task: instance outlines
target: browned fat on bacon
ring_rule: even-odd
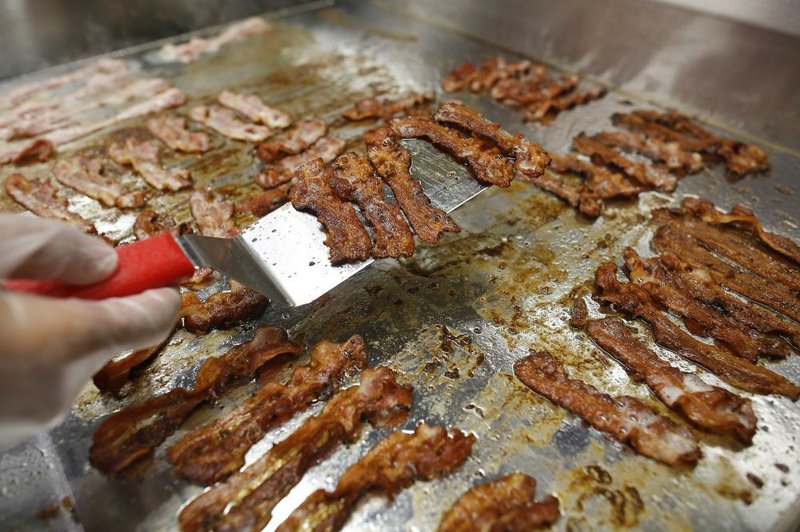
[[[697,440],[689,430],[658,414],[636,398],[628,396],[612,397],[579,380],[570,378],[564,365],[546,352],[539,352],[518,360],[514,365],[514,373],[521,382],[536,392],[579,416],[597,429],[606,433],[623,443],[628,443],[638,453],[669,465],[694,465],[702,455]]]
[[[613,305],[615,309],[644,320],[652,326],[656,342],[661,345],[676,352],[686,359],[703,366],[733,386],[755,393],[784,395],[794,400],[800,397],[800,389],[785,378],[774,372],[738,357],[726,349],[702,342],[684,331],[659,309],[646,290],[636,284],[620,282],[617,278],[617,266],[611,261],[600,266],[595,274],[595,282],[600,291],[597,297],[603,302]]]
[[[624,251],[624,258],[629,271],[629,278],[644,289],[656,301],[676,314],[682,316],[687,329],[700,336],[711,336],[739,356],[754,363],[760,356],[786,357],[793,351],[788,343],[781,338],[767,336],[743,326],[717,309],[695,300],[670,281],[670,276],[657,260],[643,261],[633,249],[629,248]]]
[[[412,399],[411,389],[398,384],[394,373],[386,367],[380,367],[363,371],[360,384],[339,392],[326,403],[321,413],[307,420],[294,432],[273,447],[253,464],[232,476],[228,481],[216,485],[185,506],[179,516],[180,529],[184,531],[261,529],[271,520],[273,508],[302,478],[309,469],[326,458],[341,445],[352,442],[360,435],[364,418],[376,426],[393,425],[402,419],[411,405]]]
[[[383,193],[383,182],[374,175],[372,167],[367,159],[362,155],[351,152],[340,156],[332,162],[334,172],[330,183],[332,188],[340,198],[356,203],[374,231],[375,241],[371,254],[377,258],[409,256],[413,255],[415,246],[413,236],[400,209],[397,205],[386,200]]]
[[[134,476],[149,466],[154,450],[169,436],[201,405],[222,394],[233,386],[253,376],[260,367],[279,355],[298,354],[302,348],[290,341],[283,330],[268,326],[262,326],[251,341],[233,348],[221,356],[208,358],[198,370],[193,389],[175,388],[165,394],[151,398],[127,407],[111,415],[102,422],[95,432],[89,458],[93,466],[104,473],[123,477]]]
[[[605,131],[592,136],[592,138],[610,147],[616,147],[629,152],[641,154],[656,162],[663,162],[671,172],[680,176],[696,173],[703,169],[703,159],[699,152],[685,150],[678,142],[672,142],[656,137],[646,137],[637,135],[627,131]]]
[[[193,120],[200,123],[213,130],[231,139],[252,142],[260,142],[272,135],[272,130],[265,126],[245,122],[239,119],[233,110],[216,105],[209,106],[199,106],[192,108],[189,112],[189,117]]]
[[[57,190],[48,179],[29,179],[21,174],[13,174],[6,177],[4,185],[6,193],[18,203],[33,213],[43,217],[47,217],[65,221],[74,225],[83,232],[92,234],[97,232],[94,225],[80,216],[68,210],[68,203],[66,199],[57,195]]]
[[[747,444],[751,443],[756,427],[756,418],[750,401],[719,387],[709,385],[693,374],[685,372],[672,366],[642,344],[619,318],[606,318],[598,320],[589,320],[575,316],[585,312],[585,306],[581,310],[582,299],[573,312],[572,324],[586,328],[592,340],[622,364],[634,378],[647,384],[660,401],[696,426],[709,431],[725,435]]]
[[[521,134],[513,135],[502,129],[500,125],[491,122],[474,110],[456,101],[448,101],[441,105],[437,110],[434,117],[437,121],[452,124],[467,130],[474,134],[485,138],[493,142],[505,155],[515,157],[515,167],[521,173],[531,178],[535,178],[543,174],[545,169],[550,163],[550,159],[546,151],[538,145],[525,139]]]
[[[289,194],[294,207],[299,210],[307,210],[313,212],[324,226],[327,234],[326,243],[330,249],[330,257],[333,264],[366,260],[370,257],[372,246],[370,237],[357,215],[353,205],[337,197],[331,186],[331,180],[333,176],[333,169],[326,165],[320,157],[297,169],[296,181]]]
[[[463,136],[456,130],[438,124],[429,117],[417,116],[410,116],[393,119],[388,123],[394,134],[401,138],[424,138],[451,155],[455,158],[468,164],[476,178],[483,183],[505,187],[509,186],[514,176],[514,170],[509,160],[501,154],[497,147],[486,145],[474,137]]]
[[[119,164],[132,166],[137,173],[151,186],[158,190],[167,190],[176,191],[187,187],[191,184],[189,171],[184,169],[167,170],[161,167],[158,145],[153,140],[140,140],[134,137],[128,137],[125,141],[113,143],[108,149],[109,156]]]
[[[256,183],[264,188],[269,189],[285,184],[292,180],[297,170],[304,165],[318,158],[327,164],[343,151],[347,141],[337,137],[323,137],[306,150],[294,155],[284,157],[274,164],[265,166],[263,170],[255,178]]]
[[[444,428],[420,423],[413,433],[395,432],[381,440],[362,458],[343,473],[333,491],[316,490],[276,529],[281,532],[303,529],[326,530],[339,530],[345,523],[359,501],[369,494],[378,493],[390,499],[418,480],[430,480],[448,475],[460,466],[470,456],[475,438],[456,429],[448,430]]]
[[[595,139],[580,132],[573,140],[573,146],[576,151],[591,158],[592,162],[599,165],[607,165],[618,169],[638,183],[664,191],[673,191],[677,185],[676,177],[668,173],[665,167],[657,165],[649,165],[642,162],[632,160],[614,148],[610,147]]]
[[[226,200],[223,196],[208,189],[195,190],[190,198],[190,208],[201,235],[222,238],[229,238],[237,235],[238,231],[233,220],[234,208],[233,203]]]
[[[194,334],[206,334],[213,329],[225,329],[230,328],[250,319],[256,318],[262,315],[268,303],[268,298],[236,282],[230,280],[230,290],[213,294],[204,301],[200,301],[196,294],[192,292],[184,292],[181,296],[182,302],[180,314],[185,328]]]
[[[291,119],[289,115],[282,111],[264,104],[262,100],[256,95],[236,93],[228,90],[224,90],[218,95],[217,99],[219,103],[242,114],[255,123],[260,123],[274,129],[283,129],[287,127],[291,124]]]
[[[114,394],[118,394],[124,385],[130,380],[133,373],[138,369],[143,367],[155,357],[163,348],[168,342],[170,337],[168,336],[158,345],[134,351],[120,357],[112,359],[101,368],[93,377],[93,382],[98,389],[104,392],[110,392]]]
[[[266,162],[272,162],[285,155],[292,155],[297,154],[303,151],[323,137],[327,131],[327,126],[324,121],[317,119],[299,122],[290,129],[275,138],[260,144],[256,147],[256,153],[257,157]]]
[[[52,174],[57,181],[90,197],[109,207],[130,208],[137,208],[143,206],[145,201],[145,195],[143,191],[132,192],[127,190],[120,184],[103,175],[103,161],[99,158],[91,158],[81,155],[59,160],[53,166]]]
[[[461,496],[455,504],[445,512],[439,525],[438,532],[466,532],[470,531],[491,532],[521,532],[533,530],[553,524],[560,518],[559,499],[549,495],[540,501],[535,501],[536,489],[536,482],[534,478],[522,473],[513,473],[500,478],[474,486]]]
[[[344,111],[342,115],[346,120],[357,121],[368,119],[388,118],[400,113],[407,113],[411,111],[415,108],[431,101],[434,99],[433,93],[427,92],[425,93],[414,93],[408,94],[396,99],[387,99],[379,100],[376,98],[366,98],[358,101],[350,108]]]
[[[149,131],[171,149],[178,151],[190,153],[202,153],[208,151],[212,145],[209,136],[202,132],[190,131],[187,127],[185,118],[181,116],[172,114],[168,114],[148,119],[146,124]]]

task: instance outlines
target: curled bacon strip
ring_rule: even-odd
[[[232,280],[230,280],[230,291],[214,293],[206,301],[201,302],[195,293],[189,292],[181,293],[182,305],[180,313],[185,328],[194,334],[206,334],[213,329],[226,329],[237,325],[249,319],[253,319],[262,315],[268,303],[268,299],[264,296]]]
[[[208,151],[212,145],[209,136],[202,132],[190,131],[187,127],[185,118],[178,115],[161,115],[161,116],[148,119],[146,125],[149,131],[156,137],[173,150],[191,153],[199,152],[200,153]]]
[[[40,216],[54,218],[73,224],[85,233],[94,234],[96,230],[93,224],[80,216],[68,210],[66,199],[57,195],[57,190],[48,179],[29,179],[21,174],[12,174],[5,179],[4,187],[8,195],[21,205],[30,211]]]
[[[88,158],[81,155],[67,159],[62,159],[56,162],[53,168],[53,177],[61,183],[97,200],[106,206],[124,208],[137,208],[143,206],[145,201],[145,195],[143,191],[132,192],[127,190],[121,185],[103,175],[103,164],[101,158]]]
[[[166,170],[161,167],[158,146],[153,140],[143,141],[129,136],[125,141],[112,144],[108,150],[109,156],[119,164],[132,166],[150,186],[158,190],[167,190],[176,191],[189,186],[191,184],[189,171],[184,169]]]
[[[341,115],[346,119],[352,121],[358,121],[367,119],[388,118],[402,112],[407,113],[416,107],[431,101],[434,99],[432,92],[425,93],[413,93],[406,95],[394,100],[389,99],[385,99],[381,101],[375,98],[366,98],[358,101],[350,108],[344,111]]]

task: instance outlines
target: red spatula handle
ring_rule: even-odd
[[[149,289],[176,285],[193,274],[195,268],[171,234],[165,233],[160,235],[117,248],[119,263],[116,271],[105,280],[95,284],[83,286],[70,285],[55,281],[44,280],[14,279],[8,280],[4,286],[8,289],[62,298],[73,297],[93,300],[133,295]]]

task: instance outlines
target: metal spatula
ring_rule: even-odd
[[[101,299],[131,295],[148,289],[174,285],[190,276],[197,267],[210,267],[269,297],[275,305],[299,306],[312,302],[372,263],[372,260],[337,266],[331,265],[322,227],[314,216],[295,210],[290,204],[286,204],[258,221],[237,237],[228,239],[189,235],[177,237],[165,234],[119,247],[119,268],[108,280],[89,286],[74,286],[50,281],[8,280],[6,288],[59,297],[77,297],[87,299]],[[456,176],[427,172],[416,176],[434,205],[448,212],[474,197],[485,188],[465,172]]]

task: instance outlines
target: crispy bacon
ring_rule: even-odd
[[[434,98],[433,93],[429,92],[423,93],[411,93],[396,99],[387,99],[379,100],[376,98],[366,98],[358,101],[350,108],[344,111],[341,115],[346,119],[352,121],[358,121],[368,119],[372,119],[389,118],[400,113],[408,113],[416,107],[432,101]]]
[[[178,236],[190,232],[190,228],[187,223],[176,224],[175,220],[170,216],[161,214],[151,209],[143,209],[136,218],[133,229],[135,236],[140,240],[163,233],[168,232],[174,236]]]
[[[514,170],[507,158],[502,155],[496,147],[488,147],[474,137],[462,137],[458,131],[448,128],[436,123],[431,118],[420,116],[410,116],[393,119],[388,123],[394,134],[401,138],[425,138],[457,159],[467,162],[477,179],[482,182],[503,187],[509,186],[514,176]]]
[[[237,111],[255,123],[260,123],[274,129],[283,129],[287,127],[291,124],[291,117],[281,110],[265,105],[257,95],[236,93],[228,90],[224,90],[218,95],[217,99],[219,103],[233,110]]]
[[[66,199],[57,195],[57,190],[48,179],[29,179],[21,174],[11,174],[5,180],[4,187],[8,195],[25,208],[37,215],[61,220],[71,223],[85,233],[94,234],[96,230],[93,224],[80,216],[68,210],[68,203]]]
[[[419,183],[410,173],[411,154],[399,144],[396,137],[389,127],[382,127],[365,133],[368,159],[376,171],[389,186],[415,233],[425,242],[437,243],[444,232],[459,232],[460,229],[454,220],[445,212],[433,206]]]
[[[57,161],[53,167],[52,174],[55,179],[61,183],[99,201],[104,205],[109,207],[130,208],[139,208],[145,204],[145,195],[143,191],[132,192],[127,190],[120,184],[115,182],[103,175],[103,161],[99,158],[89,158],[81,155]]]
[[[231,139],[252,142],[260,142],[272,135],[272,130],[268,127],[245,122],[238,118],[235,111],[216,105],[209,106],[196,106],[189,110],[189,118],[208,127]]]
[[[374,175],[372,167],[365,156],[350,152],[336,158],[331,165],[334,171],[330,184],[335,193],[342,199],[356,203],[374,231],[375,241],[371,254],[378,258],[408,256],[413,255],[415,245],[412,233],[406,222],[401,210],[397,205],[386,200],[383,193],[383,182]]]
[[[437,121],[456,125],[476,135],[486,138],[496,144],[499,149],[506,155],[515,157],[515,166],[518,171],[530,178],[540,177],[550,162],[549,154],[540,146],[527,140],[521,134],[513,135],[502,129],[500,125],[491,122],[474,110],[456,101],[447,101],[439,107],[434,116]]]
[[[222,238],[229,238],[237,235],[238,231],[233,220],[234,206],[221,195],[214,192],[209,189],[201,189],[193,192],[190,198],[190,206],[192,214],[198,226],[201,235]]]
[[[260,17],[252,17],[231,25],[218,35],[211,38],[192,37],[187,43],[179,44],[168,43],[159,50],[157,57],[164,62],[171,62],[192,63],[196,61],[203,55],[217,52],[221,47],[229,43],[239,41],[251,36],[261,34],[269,30],[270,26]]]
[[[601,199],[596,197],[588,191],[586,186],[569,182],[562,177],[547,172],[531,182],[541,189],[550,192],[563,200],[569,205],[577,209],[582,214],[590,218],[597,218],[603,213],[604,205]]]
[[[327,126],[324,121],[317,119],[300,122],[279,136],[266,142],[259,144],[256,149],[256,156],[266,162],[272,162],[284,155],[292,155],[300,153],[315,143],[324,136],[327,131]]]
[[[680,176],[696,173],[703,169],[703,160],[700,153],[683,149],[679,143],[667,141],[657,137],[643,137],[627,131],[605,131],[592,136],[592,138],[610,147],[616,147],[628,152],[639,153],[656,162],[663,162],[671,172]]]
[[[248,198],[235,204],[234,210],[236,214],[249,214],[257,217],[261,217],[271,212],[288,200],[288,185],[283,185],[272,189],[263,191],[258,191]]]
[[[324,340],[313,347],[308,364],[296,368],[286,384],[270,381],[264,382],[252,396],[230,413],[191,431],[168,450],[168,457],[178,475],[197,484],[209,485],[224,479],[236,472],[244,465],[245,454],[251,446],[261,439],[267,431],[307,408],[311,403],[338,386],[340,380],[345,376],[363,368],[366,364],[365,344],[362,337],[354,336],[342,344]],[[369,376],[365,373],[365,382],[369,382]]]
[[[476,68],[473,64],[465,63],[452,70],[442,81],[442,89],[448,92],[458,91],[467,88],[473,92],[480,92],[489,91],[504,81],[510,79],[520,79],[540,78],[540,81],[546,77],[546,69],[543,65],[533,64],[526,60],[508,63],[503,57],[495,57],[488,60]]]
[[[470,531],[493,532],[524,532],[544,527],[554,523],[560,518],[559,499],[549,495],[540,501],[535,501],[536,483],[534,478],[522,473],[513,473],[492,481],[474,486],[464,493],[452,507],[446,511],[438,527],[438,532],[465,532]]]
[[[329,456],[338,446],[355,441],[361,433],[362,420],[366,418],[375,426],[392,425],[404,417],[412,402],[411,389],[398,384],[394,373],[386,367],[380,367],[363,371],[360,384],[339,392],[328,401],[320,414],[307,420],[293,433],[276,445],[250,466],[235,474],[226,482],[216,485],[185,506],[179,516],[180,527],[184,532],[206,530],[260,530],[270,521],[273,508],[301,479],[306,471]]]
[[[330,162],[343,151],[346,144],[344,140],[337,137],[323,137],[306,150],[294,155],[282,158],[276,164],[265,166],[261,173],[256,176],[255,182],[264,188],[270,189],[291,181],[298,169],[304,165],[318,158],[322,159],[326,164]]]
[[[536,392],[579,416],[597,429],[607,433],[620,442],[629,444],[638,453],[669,465],[694,465],[702,455],[697,440],[689,430],[658,414],[639,400],[629,396],[612,397],[579,380],[570,378],[564,365],[546,352],[539,352],[518,360],[514,365],[514,373],[521,382]]]
[[[167,190],[176,191],[189,186],[191,184],[189,171],[184,169],[165,170],[161,166],[158,145],[152,140],[143,141],[133,137],[129,137],[123,142],[113,143],[108,149],[109,156],[119,164],[132,166],[137,173],[151,186],[158,190]]]
[[[595,274],[595,282],[600,290],[598,297],[601,301],[612,305],[617,309],[629,315],[643,319],[652,326],[656,342],[661,345],[676,352],[686,359],[703,366],[730,384],[747,391],[762,394],[781,394],[796,400],[800,395],[800,389],[785,378],[770,370],[753,364],[720,347],[703,343],[685,332],[665,314],[659,310],[647,292],[637,284],[621,283],[617,278],[617,266],[611,261],[600,266]]]
[[[535,102],[539,97],[543,82],[547,79],[547,68],[543,65],[533,65],[526,71],[521,73],[516,77],[509,77],[498,80],[492,87],[489,93],[490,97],[496,101],[507,105],[517,107],[526,105]],[[519,64],[527,63],[523,61]]]
[[[231,279],[229,291],[214,293],[206,301],[201,302],[195,293],[185,292],[181,295],[182,301],[180,316],[183,320],[183,325],[189,332],[199,335],[206,334],[213,329],[226,329],[237,325],[247,320],[256,318],[262,315],[268,303],[268,298],[236,282]]]
[[[206,402],[220,395],[235,385],[252,376],[262,366],[275,357],[286,354],[298,354],[302,349],[289,340],[284,330],[268,326],[262,326],[251,341],[233,348],[223,355],[207,359],[198,371],[193,389],[175,388],[165,394],[147,399],[115,413],[104,420],[95,432],[89,455],[91,464],[103,473],[126,477],[134,475],[148,466],[154,451],[163,441],[178,429],[193,411]]]
[[[524,116],[525,120],[537,122],[548,122],[554,119],[560,112],[571,109],[580,105],[585,105],[595,100],[603,98],[607,92],[607,88],[598,86],[588,89],[579,91],[575,90],[549,98],[543,100],[529,105]]]
[[[677,184],[677,179],[668,173],[664,167],[657,165],[649,165],[630,159],[617,150],[606,145],[583,133],[579,133],[573,140],[573,146],[576,151],[591,158],[592,162],[598,165],[608,165],[618,169],[638,183],[669,192],[674,190]]]
[[[148,130],[172,150],[190,153],[202,153],[208,151],[211,146],[210,138],[205,133],[191,131],[187,129],[185,117],[174,114],[166,114],[148,119],[146,123]]]
[[[276,529],[281,532],[303,529],[326,530],[339,530],[345,523],[358,502],[369,494],[377,492],[390,499],[417,480],[427,481],[448,475],[456,469],[470,456],[475,438],[456,429],[447,429],[420,423],[414,433],[394,432],[380,441],[362,458],[343,473],[333,491],[316,490]]]
[[[365,260],[370,257],[372,243],[369,235],[359,219],[352,205],[338,198],[331,187],[331,181],[333,177],[333,169],[326,165],[320,157],[297,169],[295,184],[289,193],[293,206],[299,210],[307,210],[313,212],[324,226],[327,233],[326,244],[330,249],[330,257],[333,264]]]
[[[118,394],[122,387],[130,380],[132,373],[144,366],[154,358],[163,348],[169,342],[169,336],[158,345],[134,351],[125,355],[111,360],[104,365],[93,377],[93,383],[100,391]]]

